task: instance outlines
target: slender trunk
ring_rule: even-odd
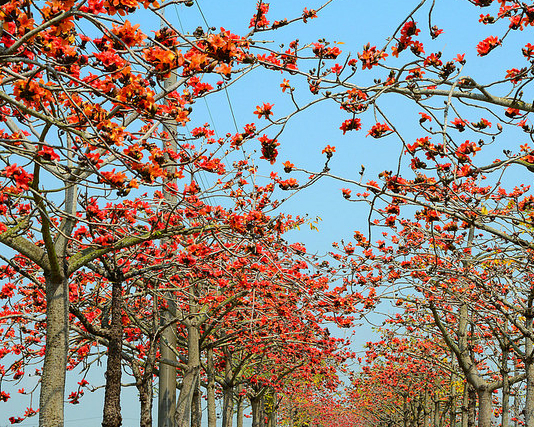
[[[243,427],[244,415],[244,407],[243,402],[244,404],[243,396],[241,392],[243,389],[242,385],[238,385],[237,390],[236,388],[237,393],[236,406],[236,419],[237,417],[236,423],[236,427]]]
[[[213,357],[213,349],[208,347],[207,354],[207,397],[208,427],[216,427],[216,415],[215,392],[215,373]]]
[[[534,345],[533,341],[528,335],[525,339],[525,356],[524,360],[526,373],[526,394],[524,410],[525,423],[525,427],[534,427]],[[528,308],[525,314],[525,325],[528,332],[532,335],[533,329],[533,319],[532,298],[532,294],[528,301]]]
[[[502,410],[501,427],[509,427],[510,400],[510,385],[509,376],[508,361],[509,353],[507,349],[503,349],[502,355],[501,374],[503,379],[502,398]]]
[[[471,385],[467,385],[468,389],[468,427],[475,427],[476,421],[476,414],[477,398],[477,394],[475,390]]]
[[[119,427],[122,423],[120,398],[121,394],[122,354],[122,339],[123,335],[122,312],[122,289],[121,282],[117,280],[112,282],[111,317],[111,324],[109,332],[109,341],[107,359],[107,367],[105,375],[106,380],[102,427]]]
[[[513,423],[514,427],[518,427],[521,409],[520,396],[520,389],[516,384],[515,388],[515,392],[513,394],[514,398],[513,399],[513,405],[512,409],[513,419]],[[517,360],[514,359],[514,374],[517,375],[518,369],[518,364]]]
[[[230,382],[230,384],[223,384],[223,414],[222,423],[223,427],[232,427],[233,419],[233,403],[234,391],[233,386]]]
[[[478,427],[491,427],[491,421],[493,413],[492,406],[492,392],[486,389],[477,390],[479,406],[478,417]]]
[[[457,400],[456,395],[451,395],[451,402],[449,410],[449,426],[451,427],[455,427],[456,425],[456,402]]]
[[[527,355],[525,362],[526,376],[526,393],[524,410],[525,422],[525,427],[534,427],[534,365],[532,357]],[[530,350],[527,354],[532,353],[532,341],[529,346]]]
[[[428,427],[428,390],[425,390],[425,394],[423,402],[423,427]]]
[[[140,413],[140,427],[152,427],[152,413],[153,391],[151,377],[150,375],[150,378],[146,378],[138,387],[140,404],[141,408]]]
[[[407,403],[407,399],[406,395],[403,395],[403,427],[408,427],[408,414]]]
[[[196,323],[196,319],[190,319],[187,328],[187,347],[188,353],[187,368],[184,373],[175,413],[175,427],[189,427],[189,419],[194,391],[197,383],[200,367],[200,346],[199,348],[200,335],[198,327]]]
[[[252,413],[252,427],[264,427],[264,415],[262,409],[262,404],[261,406],[262,401],[261,397],[255,397],[257,396],[250,398],[251,407]]]
[[[440,401],[438,400],[434,402],[434,417],[433,421],[434,427],[438,427],[439,426],[440,416]]]
[[[176,362],[176,356],[173,350],[175,350],[177,345],[176,331],[174,325],[168,327],[162,332],[160,340],[160,352],[162,361],[159,364],[159,383],[158,406],[158,427],[174,427],[174,420],[176,404],[176,367],[166,363],[165,360]],[[167,306],[167,311],[161,315],[163,323],[170,321],[176,314],[176,306],[171,297],[166,298]]]
[[[64,419],[64,399],[68,345],[68,313],[69,309],[68,290],[68,279],[56,280],[46,275],[46,299],[47,303],[46,314],[46,343],[44,361],[41,381],[39,423],[39,427],[63,427]]]
[[[469,404],[469,384],[465,381],[462,399],[461,410],[461,427],[468,427]]]
[[[269,400],[268,404],[269,402],[267,413],[267,423],[268,427],[276,427],[277,402],[277,396],[275,391],[271,390],[268,395]]]
[[[191,427],[201,427],[202,423],[202,396],[200,388],[200,376],[197,376],[197,383],[193,395],[191,411]]]
[[[222,419],[222,423],[223,427],[232,427],[233,415],[233,409],[234,393],[232,373],[232,354],[226,347],[224,351],[225,361],[225,378],[223,384],[223,398]]]
[[[173,362],[177,361],[176,355],[173,351],[177,345],[175,325],[166,328],[162,333],[159,344],[161,358],[162,362],[159,363],[159,383],[158,406],[158,427],[176,427],[176,405],[177,371],[175,366],[164,363],[165,359]],[[177,124],[175,120],[164,120],[162,129],[169,133],[170,138],[164,144],[165,159],[167,163],[174,163],[165,149],[171,149],[174,153],[177,149]],[[162,322],[167,322],[173,320],[176,316],[176,305],[172,292],[165,293],[165,300],[167,304],[167,309],[161,316]],[[168,185],[163,185],[163,194],[168,206],[169,213],[177,205],[177,198],[175,194],[169,190]],[[171,72],[169,76],[164,80],[164,87],[166,90],[177,82],[177,72]],[[174,166],[166,166],[166,171],[172,176],[177,168]],[[161,28],[167,25],[164,18],[165,14],[165,8],[162,9],[163,16],[161,20]],[[176,179],[172,179],[169,184],[176,184]]]

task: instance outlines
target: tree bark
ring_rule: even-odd
[[[176,356],[172,349],[176,349],[177,341],[176,336],[175,325],[167,327],[162,333],[160,340],[160,351],[162,362],[159,363],[159,378],[158,409],[158,427],[174,427],[174,420],[176,405],[176,367],[168,364],[164,362],[165,360],[176,361]],[[176,314],[176,308],[172,298],[168,297],[166,300],[168,307],[167,311],[161,314],[162,322],[166,322],[172,319]]]
[[[532,339],[528,336],[525,339],[525,356],[524,360],[526,373],[526,394],[524,411],[525,423],[525,427],[534,427],[534,344]],[[533,329],[533,320],[532,297],[531,295],[528,302],[528,308],[525,314],[525,325],[528,332],[532,335]]]
[[[437,399],[434,403],[434,420],[433,418],[434,427],[438,427],[439,426],[440,416],[440,401],[438,400]]]
[[[476,421],[476,414],[477,398],[477,394],[475,390],[472,386],[468,385],[468,427],[475,427]]]
[[[469,384],[465,381],[462,399],[461,414],[461,427],[468,427],[469,411]]]
[[[188,320],[187,329],[187,345],[188,353],[187,368],[183,376],[182,385],[179,395],[175,415],[175,427],[189,427],[191,408],[194,390],[197,383],[200,367],[200,335],[198,327],[196,323],[197,319],[193,318]],[[197,311],[192,308],[194,314]]]
[[[215,373],[213,357],[213,350],[210,346],[207,351],[207,364],[206,362],[207,370],[207,401],[208,423],[208,427],[216,427],[216,414],[215,391]]]
[[[191,410],[191,427],[201,427],[202,423],[202,394],[200,388],[200,376],[197,376],[197,382],[193,394]]]
[[[242,396],[241,392],[243,388],[242,385],[239,385],[236,390],[238,395],[237,397],[236,410],[236,419],[237,417],[236,423],[236,427],[243,427],[244,417],[244,404],[243,406],[244,401],[243,394]]]
[[[503,349],[501,369],[501,375],[503,378],[502,401],[502,410],[501,427],[509,427],[510,399],[510,387],[509,376],[508,361],[509,353],[507,349]]]
[[[258,396],[255,396],[250,398],[251,407],[252,411],[252,427],[264,427],[264,415],[262,409],[262,398]]]
[[[111,322],[109,334],[109,341],[107,359],[107,367],[105,375],[106,379],[102,427],[118,427],[122,425],[121,406],[120,400],[121,394],[122,354],[123,323],[122,325],[122,288],[120,280],[113,280],[112,285],[111,314]]]
[[[140,427],[152,427],[152,411],[153,391],[151,377],[150,375],[150,379],[146,378],[138,387],[140,404],[141,408],[140,413]]]
[[[233,421],[233,403],[234,391],[233,386],[230,382],[230,384],[223,384],[223,418],[222,423],[223,427],[232,427]]]
[[[479,404],[478,417],[478,427],[491,427],[491,422],[493,414],[492,405],[492,394],[491,390],[484,389],[477,390]]]
[[[64,421],[64,400],[68,345],[68,313],[69,309],[68,290],[68,278],[52,278],[49,274],[45,275],[46,283],[46,299],[47,303],[46,314],[46,343],[44,361],[41,381],[39,423],[39,427],[63,427]]]

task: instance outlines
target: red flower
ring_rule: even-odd
[[[409,22],[406,22],[401,30],[401,34],[406,37],[410,37],[414,35],[416,36],[420,33],[420,29],[417,28],[416,22],[412,21],[407,21]]]
[[[285,172],[288,173],[294,168],[294,164],[288,161],[287,161],[283,163],[284,169]]]
[[[420,112],[421,117],[419,121],[421,123],[422,123],[428,120],[428,121],[432,121],[432,117],[427,114],[423,112]]]
[[[379,138],[383,136],[388,132],[391,132],[392,130],[386,123],[382,124],[380,123],[376,123],[368,132],[367,136],[371,136],[374,138]]]
[[[259,158],[268,160],[272,164],[276,163],[275,162],[279,151],[275,148],[280,145],[276,139],[270,139],[264,133],[258,140],[260,141],[261,145],[262,156]]]
[[[289,80],[285,79],[283,79],[283,81],[280,85],[281,89],[282,87],[282,92],[285,92],[287,88],[291,90],[291,86],[289,84]]]
[[[492,50],[496,47],[501,44],[501,42],[498,37],[492,36],[491,36],[480,42],[477,46],[477,51],[479,56],[484,56],[486,55]]]
[[[333,154],[336,150],[335,151],[335,146],[332,146],[328,145],[322,150],[322,154],[325,154],[326,152],[327,158],[331,158]]]
[[[451,123],[453,126],[461,132],[463,132],[464,131],[466,126],[469,123],[459,118],[455,118]]]
[[[48,146],[44,146],[44,147],[36,153],[44,160],[48,161],[59,160],[60,156],[56,153],[54,151],[52,147]]]
[[[509,107],[505,112],[505,115],[510,118],[514,118],[516,116],[520,114],[519,110],[514,108]]]
[[[519,70],[517,68],[513,68],[509,70],[507,70],[506,78],[511,80],[510,81],[514,84],[516,84],[520,82],[526,73],[526,68],[521,68],[523,69]]]
[[[361,60],[363,69],[370,69],[374,66],[377,65],[379,60],[384,59],[388,56],[385,52],[381,51],[377,51],[376,46],[371,47],[369,43],[363,47],[363,52],[358,54],[358,58]]]
[[[346,199],[350,199],[351,195],[351,190],[349,189],[344,188],[342,189],[341,189],[343,197]]]
[[[437,54],[433,53],[427,57],[424,62],[424,65],[425,67],[432,66],[438,67],[442,65],[442,62],[440,58],[440,54]]]
[[[264,103],[262,107],[258,106],[256,107],[256,111],[254,111],[254,114],[257,114],[259,120],[262,116],[268,119],[270,115],[274,114],[271,110],[274,105],[275,104]]]
[[[481,118],[479,122],[475,123],[472,123],[473,127],[477,128],[478,129],[484,129],[492,126],[491,121],[490,123],[487,119]]]
[[[284,190],[287,190],[293,188],[298,188],[298,183],[296,179],[292,178],[290,178],[290,179],[282,181],[279,182],[279,187]]]
[[[361,128],[361,121],[358,117],[353,119],[345,120],[342,124],[340,128],[343,132],[343,136],[347,131],[356,130],[360,130]]]
[[[457,54],[456,58],[454,58],[454,61],[458,62],[462,64],[466,63],[465,62],[465,53],[463,54]]]

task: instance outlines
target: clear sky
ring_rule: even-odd
[[[336,153],[330,163],[333,174],[357,179],[361,163],[366,166],[367,180],[375,179],[378,172],[395,167],[402,148],[395,136],[377,140],[365,136],[372,123],[369,119],[361,132],[349,132],[344,137],[339,129],[341,122],[347,118],[334,103],[323,103],[293,118],[280,140],[278,163],[279,173],[283,175],[281,163],[288,160],[298,167],[319,171],[325,162],[321,150],[327,145],[336,146]],[[383,0],[376,2],[357,0],[335,0],[308,24],[299,23],[265,34],[265,39],[275,50],[279,43],[287,44],[296,37],[303,44],[323,38],[341,43],[337,45],[344,53],[351,52],[355,56],[367,42],[380,47],[409,12],[418,4],[420,0]],[[304,228],[290,233],[289,239],[304,242],[311,252],[326,253],[331,247],[331,243],[341,239],[350,240],[355,230],[366,231],[368,211],[365,205],[348,202],[342,198],[340,189],[347,186],[339,182],[325,179],[308,189],[299,193],[282,205],[281,211],[322,219],[318,225],[319,231]],[[312,99],[304,84],[298,83],[300,77],[261,72],[248,75],[228,90],[228,99],[225,92],[198,102],[194,107],[192,128],[208,121],[221,137],[228,132],[235,132],[234,117],[239,128],[258,119],[252,114],[256,106],[264,102],[273,103],[275,115],[290,109],[288,95],[281,92],[279,85],[285,77],[298,88],[297,97]],[[437,0],[432,23],[446,31],[436,41],[425,46],[426,53],[441,51],[448,61],[460,53],[466,53],[467,65],[464,74],[480,79],[482,83],[496,73],[504,78],[505,67],[496,54],[495,69],[483,68],[476,56],[476,43],[488,35],[497,35],[493,27],[486,28],[476,22],[481,11],[464,0]],[[186,32],[192,32],[199,26],[223,27],[239,35],[248,33],[248,24],[255,11],[256,0],[236,0],[228,2],[217,0],[201,0],[194,7],[172,6],[167,10],[166,17]],[[100,425],[103,394],[102,390],[94,393],[87,393],[79,405],[66,405],[66,426],[88,427]],[[420,111],[398,97],[387,97],[379,103],[393,120],[409,141],[417,136],[417,121],[412,119]],[[271,21],[300,16],[304,7],[316,8],[321,4],[317,1],[285,0],[272,0],[268,17]],[[133,390],[123,394],[123,426],[138,425],[138,400]],[[12,415],[14,406],[27,407],[27,398],[19,396],[13,389],[8,412],[0,405],[0,427],[10,424],[6,419]],[[355,331],[354,344],[356,351],[371,335],[370,327],[364,326]],[[353,82],[365,82],[376,75],[375,71],[359,71]],[[92,384],[103,383],[103,370],[96,369],[89,379]],[[75,388],[79,368],[70,374],[67,394]],[[147,21],[139,17],[144,30],[156,30],[160,23]],[[39,420],[35,416],[18,425],[25,427],[36,426]],[[259,160],[260,171],[268,170],[266,161]],[[425,13],[416,16],[416,21],[427,20]],[[516,58],[505,58],[512,65]],[[384,70],[379,77],[386,77]]]

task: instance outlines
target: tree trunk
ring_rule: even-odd
[[[140,427],[152,427],[152,403],[153,399],[152,376],[151,374],[149,378],[146,374],[144,380],[139,386],[138,384],[139,398],[141,407],[140,414]]]
[[[527,352],[525,363],[525,368],[527,376],[526,381],[526,393],[524,410],[525,422],[525,427],[534,427],[534,365],[532,357],[532,341],[529,346],[527,346],[531,348]]]
[[[455,427],[456,425],[456,413],[457,415],[456,408],[456,404],[457,400],[456,395],[451,395],[451,402],[449,410],[449,426],[451,427]]]
[[[215,373],[213,357],[213,349],[208,347],[207,354],[207,394],[207,401],[208,423],[208,427],[216,427],[216,414],[215,391]]]
[[[465,381],[462,399],[461,414],[461,427],[468,427],[469,411],[469,391],[470,385],[466,382]]]
[[[250,400],[252,412],[252,427],[264,427],[264,415],[262,409],[262,401],[261,397],[251,397]]]
[[[492,392],[486,388],[477,390],[479,404],[478,419],[478,427],[491,427],[491,422],[493,414],[492,405]]]
[[[200,367],[200,346],[199,348],[200,335],[198,327],[196,323],[196,319],[190,319],[187,326],[187,345],[188,353],[187,368],[183,376],[182,385],[179,395],[175,415],[175,427],[189,427],[189,419],[194,391],[197,383]]]
[[[176,384],[177,378],[176,367],[168,364],[164,362],[165,360],[176,361],[176,356],[172,349],[176,349],[177,341],[176,336],[175,325],[166,328],[163,332],[160,339],[160,351],[162,362],[159,363],[159,382],[158,405],[158,427],[174,427],[174,420],[176,405]],[[161,316],[162,322],[166,322],[176,315],[176,310],[174,302],[170,298],[166,300],[168,305],[168,311]]]
[[[222,423],[223,427],[232,427],[233,421],[233,404],[234,390],[232,384],[223,384],[223,416]]]
[[[177,367],[164,363],[165,359],[176,363],[177,357],[173,351],[177,347],[176,328],[174,324],[164,330],[160,339],[159,345],[162,362],[159,363],[159,374],[158,381],[159,385],[158,404],[158,427],[176,427],[175,423],[177,376]],[[173,177],[176,168],[166,149],[168,148],[174,152],[177,150],[177,124],[175,120],[165,120],[163,123],[163,129],[169,133],[170,137],[163,145],[163,149],[166,162],[169,166],[164,169]],[[167,304],[167,310],[161,314],[161,321],[165,322],[173,320],[176,316],[176,304],[172,292],[165,293],[165,300]],[[163,184],[163,195],[170,211],[177,205],[177,195],[169,191],[169,184],[176,184],[176,177],[167,185]],[[164,80],[164,88],[167,89],[176,83],[177,79],[177,72],[171,72],[169,76]],[[161,22],[161,27],[167,25],[164,18],[165,12],[165,8],[162,9],[163,16]]]
[[[277,402],[277,397],[276,393],[273,389],[269,391],[270,392],[264,396],[269,398],[268,399],[268,409],[266,408],[267,423],[268,427],[276,427]]]
[[[111,324],[109,334],[109,342],[107,358],[107,367],[105,375],[106,379],[102,427],[119,427],[122,423],[120,396],[121,398],[122,348],[123,329],[122,318],[122,287],[120,281],[112,281],[112,288],[111,311]]]
[[[243,394],[242,396],[241,392],[243,388],[241,384],[237,387],[237,391],[238,397],[237,395],[236,412],[236,419],[237,417],[236,427],[243,427],[244,417],[244,404],[243,406],[244,401]]]
[[[47,303],[46,314],[46,343],[44,361],[41,380],[39,422],[39,427],[63,427],[64,421],[64,399],[68,345],[68,313],[69,309],[68,290],[68,279],[55,279],[46,274],[46,299]]]
[[[434,427],[438,427],[439,426],[440,418],[440,401],[438,400],[437,399],[434,403],[434,420],[433,418]]]
[[[510,400],[510,385],[509,376],[508,361],[509,353],[507,349],[503,349],[502,358],[501,370],[501,374],[503,378],[502,399],[502,410],[501,427],[509,427]]]
[[[477,394],[474,388],[470,385],[468,385],[468,427],[475,427],[476,421],[476,414],[477,398]]]
[[[191,412],[191,427],[201,427],[202,423],[202,394],[200,388],[200,376],[197,376],[197,383],[193,394]]]
[[[425,390],[425,394],[422,407],[423,411],[423,427],[428,427],[428,390]]]

